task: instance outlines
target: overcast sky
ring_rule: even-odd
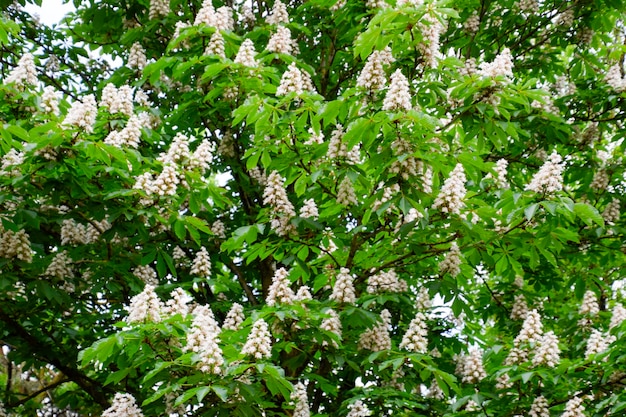
[[[49,26],[57,23],[70,11],[75,10],[72,2],[64,4],[62,0],[43,0],[42,7],[40,7],[30,4],[26,5],[25,9],[31,13],[39,15],[41,22]]]

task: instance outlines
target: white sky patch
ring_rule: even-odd
[[[41,7],[31,4],[26,4],[25,10],[30,13],[39,16],[39,20],[44,24],[48,26],[59,23],[66,14],[75,10],[75,8],[72,3],[65,3],[61,0],[43,0]]]

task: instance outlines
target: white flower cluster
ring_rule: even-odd
[[[205,47],[204,55],[215,55],[222,58],[225,58],[225,42],[223,37],[220,31],[215,31],[212,35],[206,48]]]
[[[415,306],[418,311],[426,311],[432,307],[432,303],[428,289],[425,287],[420,287],[416,297]]]
[[[276,96],[282,96],[286,95],[290,93],[295,93],[298,95],[302,94],[306,89],[304,84],[303,77],[303,73],[299,70],[294,62],[292,62],[281,78],[280,83],[276,91]]]
[[[443,260],[439,264],[439,269],[441,274],[449,273],[452,277],[456,277],[461,271],[460,266],[462,262],[460,250],[456,242],[452,242],[450,249],[446,254]]]
[[[356,301],[356,295],[354,287],[353,278],[348,268],[341,268],[339,273],[336,278],[332,293],[329,298],[334,301],[340,303],[344,303],[351,304]]]
[[[508,161],[504,159],[499,159],[496,163],[494,170],[496,174],[495,182],[498,187],[503,189],[510,188],[507,180],[507,173]],[[488,178],[492,175],[488,174]]]
[[[137,149],[141,140],[142,127],[143,123],[139,117],[133,114],[128,120],[125,126],[121,131],[113,130],[110,132],[104,140],[104,143],[121,148],[127,147]]]
[[[605,334],[599,330],[593,329],[587,341],[585,353],[585,359],[589,359],[593,355],[600,354],[608,350],[610,344],[615,341],[615,337],[611,335]],[[607,358],[603,359],[607,361]]]
[[[184,352],[191,351],[198,354],[196,365],[202,372],[216,374],[221,374],[224,363],[223,353],[218,344],[220,329],[209,306],[199,306],[194,309],[193,313],[194,317],[191,328],[187,335],[187,343],[183,350]]]
[[[270,14],[266,19],[266,23],[272,25],[276,25],[289,23],[289,15],[286,8],[285,4],[279,0],[275,0],[272,10]]]
[[[74,274],[71,268],[72,260],[67,253],[67,251],[63,251],[56,254],[46,269],[43,275],[50,277],[55,277],[61,279],[69,279],[74,277]]]
[[[378,199],[373,202],[372,206],[372,210],[375,211],[379,210],[383,205],[393,198],[396,194],[400,192],[400,188],[399,184],[395,183],[388,187],[383,187],[385,182],[380,182],[376,190],[383,190],[382,196]],[[388,210],[394,206],[392,204]]]
[[[350,410],[346,417],[368,417],[372,415],[372,413],[367,406],[367,405],[362,402],[362,400],[358,400],[348,406]]]
[[[468,355],[464,355],[459,358],[459,362],[457,367],[463,383],[476,384],[480,382],[483,379],[487,377],[483,363],[483,352],[479,349],[471,349]]]
[[[408,291],[408,285],[406,281],[400,279],[394,269],[387,271],[382,271],[369,277],[368,281],[367,292],[372,294],[376,294],[386,292],[396,293]]]
[[[547,400],[542,396],[538,396],[533,402],[529,411],[529,417],[550,417],[549,406]]]
[[[519,294],[514,297],[514,300],[510,315],[511,320],[522,320],[526,318],[529,310],[526,300],[523,294]]]
[[[231,8],[227,6],[223,6],[215,10],[212,4],[212,0],[205,0],[203,3],[201,8],[198,12],[194,21],[194,27],[203,24],[216,28],[217,31],[232,31],[234,28],[234,20],[232,14],[233,12]]]
[[[295,294],[290,287],[291,283],[288,278],[288,271],[284,268],[280,268],[276,270],[272,279],[272,283],[269,288],[266,300],[267,306],[273,306],[276,304],[292,304],[295,299]]]
[[[141,44],[136,42],[131,46],[127,63],[128,68],[135,68],[139,70],[143,70],[147,63],[147,59],[145,51]]]
[[[51,114],[57,116],[58,116],[60,112],[58,102],[59,100],[55,88],[51,86],[46,86],[43,93],[41,97],[41,107],[45,113]]]
[[[19,176],[21,172],[20,168],[24,161],[24,153],[20,152],[15,149],[10,149],[2,158],[0,166],[0,175],[5,175],[15,177]]]
[[[197,253],[192,264],[190,273],[200,277],[207,278],[211,276],[211,263],[209,254],[204,245]]]
[[[357,86],[372,91],[382,90],[386,84],[386,75],[384,70],[384,66],[387,66],[396,61],[391,54],[391,49],[387,46],[386,49],[373,51],[368,58],[362,70],[357,79]]]
[[[277,171],[273,171],[268,177],[264,190],[263,197],[263,203],[270,206],[274,217],[271,223],[272,229],[281,236],[285,236],[293,232],[294,228],[290,221],[296,214],[293,204],[289,200],[284,185],[284,180]]]
[[[397,0],[396,3],[396,8],[400,8],[405,6],[412,7],[418,7],[424,4],[424,0]]]
[[[611,66],[607,72],[605,76],[605,82],[612,88],[619,93],[626,91],[626,76],[622,76],[622,72],[619,65],[615,64],[616,65]]]
[[[148,265],[140,266],[133,269],[132,274],[141,280],[146,284],[154,285],[154,286],[158,285],[157,277],[157,273],[153,268]]]
[[[358,164],[360,161],[359,149],[356,145],[352,150],[348,151],[347,146],[342,140],[344,135],[343,125],[337,124],[336,128],[331,132],[326,157],[332,159],[345,158],[347,163],[354,164]]]
[[[440,192],[436,198],[433,207],[435,209],[440,208],[445,213],[460,214],[461,210],[465,205],[463,201],[466,194],[466,190],[465,186],[466,178],[462,164],[458,163],[453,170],[449,178],[445,180]]]
[[[95,122],[97,114],[97,105],[96,100],[93,94],[91,94],[84,97],[82,101],[77,101],[73,102],[61,126],[72,126],[83,130],[87,133],[93,133],[93,126]]]
[[[330,315],[330,317],[324,319],[320,326],[321,330],[331,332],[337,335],[341,340],[342,334],[342,324],[339,316],[337,312],[331,309],[329,309],[326,313]],[[332,341],[333,348],[338,348],[338,344],[336,341]],[[321,346],[327,346],[329,342],[323,341]]]
[[[225,239],[226,237],[226,228],[224,224],[221,220],[217,220],[211,225],[210,229],[214,236],[215,236],[220,239]]]
[[[390,86],[384,98],[382,110],[389,111],[405,110],[406,111],[411,110],[412,107],[411,102],[411,97],[408,80],[402,73],[400,69],[397,69],[391,76]]]
[[[578,397],[574,397],[566,403],[565,410],[561,417],[578,417],[585,416],[585,408],[582,402],[583,402],[582,398]]]
[[[254,323],[251,331],[242,349],[242,354],[252,356],[256,359],[271,358],[271,336],[267,322],[262,319],[258,319]]]
[[[129,313],[125,323],[140,323],[148,321],[151,322],[160,322],[163,309],[163,305],[154,290],[154,286],[146,284],[143,291],[131,298],[130,306],[128,308]]]
[[[169,0],[150,0],[149,13],[149,19],[151,20],[156,19],[162,16],[166,16],[170,11],[169,4]]]
[[[293,404],[295,402],[295,407],[293,413],[293,417],[311,417],[310,409],[308,403],[308,398],[306,388],[302,382],[298,382],[294,387],[294,390],[291,394],[290,398]]]
[[[189,159],[191,155],[189,148],[189,138],[181,133],[177,133],[173,139],[171,144],[166,153],[161,153],[158,158],[159,161],[166,163],[179,163]]]
[[[579,315],[587,315],[594,316],[598,314],[600,310],[598,299],[596,293],[588,289],[584,294],[582,302],[579,309]]]
[[[606,189],[609,183],[610,179],[609,175],[606,169],[600,169],[595,172],[592,182],[590,184],[590,188],[597,191],[601,191]]]
[[[426,353],[428,346],[428,330],[426,320],[426,316],[421,312],[417,312],[414,319],[410,322],[408,330],[404,335],[399,347],[407,350],[411,352],[422,353]]]
[[[179,287],[170,292],[170,299],[166,303],[164,310],[164,315],[169,316],[173,316],[179,313],[183,318],[189,314],[189,302],[191,301],[191,297],[181,288]]]
[[[386,309],[382,310],[380,315],[381,319],[373,328],[367,330],[361,334],[358,343],[358,348],[370,350],[375,352],[378,351],[387,350],[391,349],[391,340],[389,330],[390,325],[391,327],[391,313]]]
[[[468,17],[464,23],[464,28],[469,34],[473,34],[477,33],[480,27],[480,16],[479,16],[477,11],[473,11],[471,15]]]
[[[253,42],[249,39],[245,39],[242,43],[233,62],[241,64],[248,67],[255,67],[259,65],[255,58],[256,52]]]
[[[417,23],[422,35],[423,42],[419,44],[419,48],[422,53],[424,61],[426,66],[433,68],[437,68],[437,61],[440,54],[440,36],[443,32],[445,28],[444,26],[437,17],[431,14],[425,14],[423,20]]]
[[[7,84],[14,83],[17,88],[21,90],[27,85],[36,86],[38,82],[38,79],[33,55],[30,53],[25,53],[20,59],[16,67],[12,69],[12,70],[4,81]]]
[[[295,301],[301,302],[305,301],[309,301],[313,299],[313,297],[308,286],[304,285],[300,287],[299,286],[298,290],[295,295]]]
[[[406,140],[402,138],[396,138],[392,144],[391,147],[395,156],[399,157],[394,160],[390,168],[390,173],[399,174],[403,179],[408,180],[410,177],[417,176],[418,172],[422,172],[423,164],[413,155],[414,151],[413,146]]]
[[[232,330],[234,331],[239,330],[241,325],[245,319],[244,310],[242,305],[234,302],[227,314],[222,327],[225,330]]]
[[[121,113],[127,116],[133,115],[133,91],[131,87],[127,85],[121,86],[119,89],[109,82],[103,89],[101,98],[100,107],[108,108],[110,114]]]
[[[563,189],[563,175],[564,167],[563,158],[555,151],[554,151],[540,169],[533,177],[530,183],[526,185],[525,189],[539,193],[553,193]]]
[[[478,74],[483,77],[489,77],[493,78],[503,76],[509,78],[513,78],[513,58],[509,49],[510,48],[505,48],[501,53],[497,55],[493,62],[490,63],[486,62],[480,64]]]
[[[314,220],[318,220],[319,216],[318,208],[313,198],[304,200],[304,204],[300,210],[300,217],[313,219]]]
[[[337,189],[337,195],[336,199],[337,203],[346,206],[356,204],[358,203],[354,188],[352,182],[348,176],[345,176],[339,185]]]
[[[23,229],[15,233],[14,231],[8,230],[3,231],[0,237],[0,257],[5,258],[15,258],[28,263],[32,263],[33,253],[30,244],[29,236]]]
[[[66,219],[62,221],[61,232],[61,245],[70,245],[75,246],[83,244],[90,244],[96,241],[99,237],[101,233],[111,228],[110,223],[105,219],[101,221],[93,221],[90,224],[86,225],[79,223],[72,219]]]
[[[322,144],[324,141],[324,136],[323,132],[317,132],[312,128],[308,128],[308,132],[310,136],[309,137],[304,143],[306,145]]]
[[[275,33],[273,33],[269,40],[266,48],[269,52],[285,54],[291,54],[294,49],[294,42],[291,37],[291,31],[284,26],[278,26]]]
[[[609,328],[612,329],[621,325],[621,323],[625,321],[626,319],[626,309],[622,304],[618,303],[613,307]]]
[[[620,201],[614,197],[611,202],[607,205],[602,213],[602,217],[608,225],[612,225],[619,219],[621,214],[620,209]]]
[[[136,401],[132,395],[123,393],[116,393],[110,407],[104,411],[101,417],[142,417],[144,416],[140,408],[136,405]]]
[[[558,338],[556,336],[553,331],[549,331],[542,336],[537,347],[536,347],[532,361],[533,366],[545,365],[552,368],[556,366],[560,361],[560,351]]]

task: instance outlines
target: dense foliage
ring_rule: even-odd
[[[625,201],[626,35],[624,1],[339,0],[223,2],[170,0],[74,1],[76,9],[57,26],[47,27],[25,12],[25,0],[3,6],[0,24],[0,289],[1,399],[7,414],[54,416],[471,416],[622,416],[626,409],[625,217],[620,213]]]

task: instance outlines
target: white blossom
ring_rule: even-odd
[[[602,213],[602,217],[608,225],[612,225],[619,219],[621,214],[620,209],[620,201],[614,197],[611,202],[607,205]]]
[[[565,410],[561,417],[585,417],[585,408],[582,403],[583,399],[579,397],[575,397],[566,402]]]
[[[382,271],[369,277],[368,280],[367,292],[373,294],[387,292],[403,292],[408,290],[408,285],[405,281],[400,279],[394,269],[387,271]]]
[[[585,359],[589,359],[593,355],[599,354],[604,352],[608,349],[610,344],[614,341],[614,336],[606,335],[599,330],[593,329],[587,341],[585,353]]]
[[[591,290],[587,290],[584,294],[582,303],[579,309],[579,315],[587,315],[594,316],[598,314],[600,310],[598,299],[595,293]]]
[[[353,187],[352,182],[348,176],[345,176],[339,185],[337,191],[337,203],[346,206],[358,203],[356,195]]]
[[[339,316],[337,312],[331,309],[325,312],[331,316],[324,319],[320,325],[320,329],[329,332],[331,332],[337,335],[340,340],[342,336],[342,324]],[[336,341],[331,341],[333,347],[338,348],[338,345]],[[323,341],[321,346],[327,346],[329,342]]]
[[[291,37],[291,32],[287,27],[283,26],[278,26],[275,33],[273,33],[269,40],[266,48],[268,52],[287,54],[291,54],[293,50],[294,42]]]
[[[162,16],[166,16],[170,11],[169,4],[169,0],[150,0],[149,13],[149,19],[151,20],[156,19]]]
[[[227,314],[222,327],[225,330],[239,330],[241,325],[245,319],[243,307],[240,303],[234,303],[233,304]]]
[[[552,330],[542,336],[536,349],[532,361],[533,366],[544,364],[549,367],[555,367],[560,362],[560,352],[558,339]]]
[[[626,309],[621,303],[617,303],[613,308],[609,328],[612,329],[621,325],[621,323],[625,321],[626,319]]]
[[[158,285],[157,277],[157,273],[153,268],[148,265],[143,266],[138,266],[132,271],[134,276],[138,278],[146,284],[149,284],[154,286]]]
[[[369,409],[366,404],[364,404],[360,399],[351,404],[348,407],[350,410],[346,417],[367,417],[372,415],[372,413]]]
[[[319,216],[318,208],[313,198],[304,200],[304,204],[300,210],[300,217],[306,218],[310,218],[314,220],[317,220]]]
[[[425,14],[422,21],[418,22],[418,26],[422,34],[423,42],[419,44],[419,48],[423,55],[426,66],[433,68],[436,68],[437,64],[437,60],[440,54],[440,35],[445,29],[443,25],[436,16],[429,14]]]
[[[348,268],[341,268],[339,273],[336,278],[332,293],[330,296],[330,299],[337,302],[342,303],[353,304],[356,300],[356,295],[353,282],[353,278]]]
[[[271,336],[267,322],[262,319],[258,319],[254,323],[251,331],[242,349],[243,354],[252,356],[256,359],[271,358]]]
[[[478,74],[484,77],[489,77],[493,78],[502,76],[512,78],[513,76],[513,58],[509,49],[510,48],[504,48],[501,53],[497,55],[492,63],[485,62],[479,65],[479,69]]]
[[[197,276],[206,278],[211,276],[211,263],[209,254],[204,245],[196,255],[193,262],[190,273]]]
[[[407,111],[412,109],[411,101],[411,97],[408,80],[402,73],[400,69],[397,69],[392,75],[390,85],[383,102],[383,105],[382,109],[388,111],[405,110]]]
[[[289,66],[287,71],[283,74],[281,78],[280,83],[276,91],[276,96],[282,96],[286,95],[290,93],[295,93],[298,95],[302,94],[304,90],[304,86],[303,82],[302,73],[296,66],[295,61],[289,65]]]
[[[428,343],[427,337],[428,333],[426,321],[426,316],[421,312],[417,312],[415,318],[410,323],[408,329],[404,335],[399,347],[404,348],[410,352],[427,353]]]
[[[73,102],[62,124],[64,126],[72,126],[83,130],[87,133],[93,133],[93,126],[95,122],[97,114],[97,107],[94,95],[91,94],[84,97],[82,101],[77,101]]]
[[[161,314],[163,311],[163,307],[162,303],[155,292],[153,285],[146,284],[143,291],[131,298],[130,306],[128,308],[129,313],[126,319],[126,323],[139,323],[147,321],[154,322],[161,322]]]
[[[170,299],[166,303],[164,310],[164,315],[169,316],[173,316],[179,313],[183,318],[189,314],[189,304],[192,298],[181,288],[179,287],[170,292]]]
[[[381,319],[374,327],[365,331],[360,335],[357,348],[370,350],[375,352],[378,351],[387,350],[391,349],[391,340],[389,332],[389,328],[391,324],[391,314],[387,309],[381,310]]]
[[[550,417],[549,405],[547,401],[544,396],[536,397],[531,406],[531,408],[529,411],[529,417]]]
[[[510,315],[511,320],[516,320],[525,319],[528,313],[528,306],[525,298],[523,294],[519,294],[514,297],[514,300]]]
[[[487,377],[487,375],[484,368],[482,356],[483,354],[482,350],[476,349],[470,350],[469,355],[459,358],[460,362],[460,371],[463,383],[476,384],[480,382],[483,379]]]
[[[72,259],[68,255],[67,251],[63,251],[56,254],[46,269],[43,275],[45,276],[54,277],[61,279],[69,279],[74,277],[74,274],[71,268]]]
[[[42,95],[41,100],[41,106],[44,112],[57,116],[59,115],[58,97],[55,88],[51,86],[46,86]]]
[[[130,49],[127,65],[130,68],[135,68],[141,70],[146,66],[147,62],[145,51],[139,42],[134,42]]]
[[[204,52],[205,55],[215,55],[222,58],[225,58],[225,42],[223,37],[220,31],[215,31],[211,36],[209,43],[206,48]]]
[[[466,190],[465,186],[466,178],[462,164],[458,163],[451,173],[449,178],[445,180],[444,184],[433,205],[434,209],[440,208],[445,213],[460,214],[461,210],[465,206],[463,199],[465,198]]]
[[[292,417],[310,417],[311,413],[309,407],[307,393],[305,385],[301,382],[294,385],[294,390],[291,394],[290,398],[291,402],[295,404],[295,406]]]
[[[25,262],[30,263],[32,262],[33,252],[30,246],[29,236],[23,229],[15,233],[9,229],[3,232],[0,238],[0,257],[7,258],[16,258]]]
[[[460,267],[461,263],[462,263],[460,250],[456,242],[452,242],[450,249],[446,254],[443,260],[439,264],[439,270],[442,275],[448,272],[451,276],[455,277],[461,272]]]
[[[144,416],[140,408],[138,407],[134,398],[132,395],[123,393],[116,393],[110,407],[104,411],[101,417],[142,417]]]
[[[196,365],[202,372],[217,374],[221,374],[224,361],[222,351],[218,344],[219,340],[218,336],[220,332],[220,328],[216,321],[212,310],[207,306],[197,306],[192,313],[194,317],[191,328],[187,334],[187,342],[183,349],[184,353],[190,351],[198,354]]]
[[[357,86],[369,90],[381,90],[386,84],[386,75],[384,70],[384,66],[388,65],[395,61],[388,46],[382,51],[377,50],[372,52],[368,58],[362,70],[357,79]]]
[[[622,76],[622,72],[619,65],[615,64],[616,65],[611,66],[607,72],[604,79],[607,84],[617,92],[620,93],[626,90],[626,76]]]
[[[278,25],[282,23],[289,23],[289,16],[285,4],[279,0],[275,0],[272,10],[270,14],[267,18],[266,23],[273,25]]]
[[[295,295],[293,291],[290,287],[291,284],[288,278],[288,272],[283,267],[275,271],[272,282],[268,290],[268,294],[266,298],[266,302],[268,306],[273,306],[276,304],[292,304],[295,299]]]
[[[564,166],[562,157],[555,151],[548,157],[548,159],[540,169],[533,177],[530,183],[526,185],[525,189],[539,193],[553,193],[562,190],[563,186],[563,176]]]
[[[18,89],[23,89],[26,85],[37,86],[38,80],[33,54],[29,53],[24,53],[18,62],[17,66],[11,70],[4,82],[7,84],[14,83]]]
[[[235,63],[238,63],[248,67],[257,67],[258,63],[255,58],[256,52],[253,42],[249,39],[245,39],[242,43],[234,60]]]

